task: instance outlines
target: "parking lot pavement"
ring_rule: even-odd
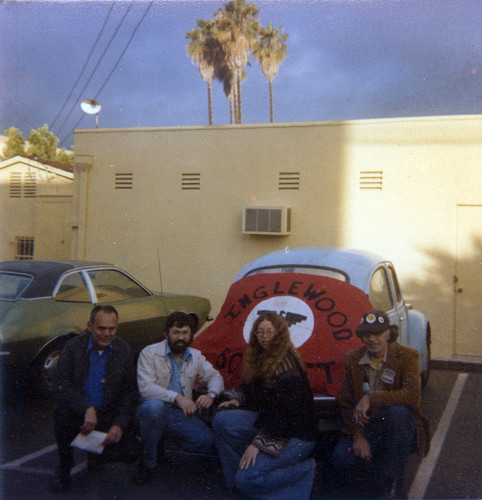
[[[133,485],[131,480],[136,464],[108,464],[104,473],[88,474],[85,468],[85,454],[76,451],[76,467],[71,488],[66,494],[54,495],[49,492],[50,478],[57,462],[52,425],[53,406],[50,402],[27,399],[21,401],[3,403],[2,408],[2,438],[0,476],[1,500],[61,499],[118,500],[143,499],[208,500],[225,498],[222,474],[216,461],[203,470],[175,457],[166,462],[152,480],[144,486]],[[478,372],[463,373],[449,370],[432,370],[430,382],[423,392],[422,401],[423,412],[428,419],[437,442],[432,444],[432,450],[436,455],[422,461],[416,455],[412,455],[407,466],[404,487],[400,498],[420,498],[412,495],[422,492],[421,498],[442,499],[465,498],[482,498],[481,469],[480,463],[482,438],[480,413],[482,409],[480,390],[482,373]],[[323,463],[322,483],[318,485],[316,498],[357,498],[357,492],[353,491],[349,496],[341,497],[331,485],[329,463]]]

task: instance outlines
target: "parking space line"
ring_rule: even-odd
[[[35,459],[51,452],[57,449],[57,445],[53,444],[42,449],[13,461],[2,465],[1,468],[10,468],[17,467],[22,464],[31,460]]]
[[[25,466],[21,465],[30,461],[52,452],[57,449],[57,445],[54,444],[32,453],[19,458],[10,462],[0,465],[0,469],[7,470],[15,470],[25,472],[35,473],[40,474],[52,474],[52,469]],[[72,468],[72,473],[73,475],[81,471],[86,468],[86,461],[85,461],[77,465]]]
[[[429,453],[420,463],[418,470],[408,494],[408,499],[423,499],[428,486],[448,431],[454,414],[457,408],[460,397],[462,393],[469,374],[467,373],[460,373],[455,383],[444,411],[432,439]]]
[[[51,469],[22,466],[7,464],[5,464],[0,467],[3,470],[14,470],[18,472],[34,473],[37,474],[49,475],[53,474]]]

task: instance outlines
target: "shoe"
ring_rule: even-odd
[[[135,484],[139,485],[143,485],[147,483],[152,477],[153,476],[154,468],[150,468],[146,466],[145,466],[141,461],[137,467],[137,468],[133,479]]]
[[[55,473],[50,487],[51,492],[55,493],[59,493],[67,491],[69,489],[71,482],[70,469],[64,469],[58,468]]]

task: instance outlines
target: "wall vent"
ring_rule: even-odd
[[[299,190],[300,186],[300,172],[279,172],[279,190]]]
[[[383,171],[360,171],[359,184],[360,189],[365,190],[382,190],[383,186]]]
[[[245,207],[243,214],[242,231],[245,234],[272,235],[288,235],[291,231],[291,208],[285,207]]]
[[[31,197],[35,197],[36,195],[37,180],[35,172],[25,172],[24,175],[24,197],[28,198]]]
[[[9,182],[10,180],[9,187],[9,197],[12,198],[21,198],[22,196],[22,173],[20,172],[11,172]]]
[[[115,189],[123,189],[121,190],[129,189],[133,189],[133,173],[115,173]]]
[[[181,185],[181,189],[184,190],[200,190],[200,180],[201,174],[199,173],[182,173]]]
[[[23,176],[21,172],[10,172],[9,195],[10,198],[30,198],[36,196],[37,181],[37,177],[36,172],[23,172]]]

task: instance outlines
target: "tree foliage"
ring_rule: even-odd
[[[263,74],[268,78],[270,94],[270,112],[271,122],[273,117],[272,82],[278,72],[280,63],[287,56],[286,43],[288,35],[282,33],[282,27],[275,29],[269,24],[267,28],[262,28],[257,19],[260,10],[254,5],[243,0],[229,0],[224,6],[213,13],[214,19],[208,21],[197,19],[197,29],[190,30],[185,36],[191,40],[188,45],[187,52],[193,62],[198,66],[202,78],[208,85],[208,102],[209,124],[212,124],[212,103],[211,88],[213,77],[222,82],[224,91],[230,103],[230,122],[242,123],[241,84],[246,77],[246,68],[249,64],[249,59],[252,54],[260,62]]]
[[[14,127],[11,127],[3,132],[8,137],[4,147],[3,152],[3,158],[7,159],[17,155],[25,155],[25,145],[26,141],[21,132],[18,128]]]
[[[262,28],[259,33],[259,37],[255,45],[253,56],[260,64],[262,72],[269,84],[270,114],[270,122],[273,122],[273,103],[272,84],[273,80],[277,75],[279,71],[279,66],[287,55],[286,41],[288,37],[287,33],[282,33],[284,27],[280,26],[278,29],[274,29],[272,25],[268,24],[267,28]]]
[[[73,154],[63,149],[57,149],[59,139],[48,129],[48,125],[45,125],[36,130],[32,129],[30,133],[27,142],[22,135],[20,130],[14,127],[4,131],[7,136],[7,140],[4,148],[3,155],[6,159],[18,155],[23,155],[40,161],[45,160],[56,162],[69,165],[72,165],[74,160]]]

